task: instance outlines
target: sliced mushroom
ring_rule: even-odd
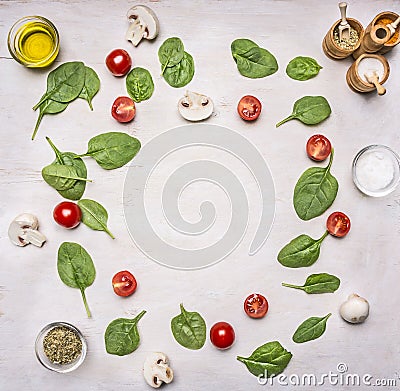
[[[164,383],[171,383],[173,379],[173,371],[168,365],[168,360],[167,356],[163,353],[159,352],[154,352],[149,355],[145,360],[143,369],[144,377],[146,381],[150,386],[154,388],[158,388]]]
[[[208,118],[212,114],[214,106],[211,98],[201,94],[189,91],[186,91],[185,96],[179,100],[178,105],[178,109],[180,114],[186,119],[190,121],[200,121]]]
[[[137,5],[129,9],[127,13],[127,17],[129,22],[129,27],[126,34],[126,39],[131,42],[135,46],[137,46],[143,38],[150,40],[156,38],[159,32],[159,22],[157,17],[153,11],[149,7],[142,5]]]
[[[31,243],[37,247],[41,247],[46,240],[46,237],[38,231],[39,223],[37,217],[31,214],[25,213],[16,217],[11,223],[9,227],[8,233],[9,237],[13,244],[20,246],[25,246]]]

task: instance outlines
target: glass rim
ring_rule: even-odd
[[[373,144],[365,147],[360,150],[356,155],[353,160],[352,165],[352,178],[355,185],[360,192],[368,196],[375,197],[382,197],[387,195],[391,193],[395,190],[398,185],[400,181],[400,177],[392,183],[387,186],[381,190],[371,190],[362,185],[361,184],[358,179],[356,171],[359,158],[367,152],[371,150],[384,150],[390,154],[394,158],[397,163],[397,173],[400,173],[400,156],[393,150],[389,147],[385,145],[379,144]]]
[[[59,50],[59,35],[58,31],[56,27],[50,20],[43,16],[37,15],[29,15],[23,17],[19,19],[13,24],[9,30],[7,37],[7,43],[9,52],[14,59],[21,64],[27,66],[34,66],[39,67],[43,64],[50,58],[56,54]],[[15,53],[15,44],[13,34],[15,34],[15,31],[20,24],[21,26],[25,23],[33,20],[37,20],[45,23],[51,28],[54,33],[55,38],[54,47],[52,51],[44,58],[37,62],[26,61],[18,57]]]
[[[57,321],[48,324],[41,329],[36,338],[35,343],[35,354],[40,364],[47,369],[56,372],[61,373],[65,373],[70,372],[78,368],[82,364],[85,359],[87,351],[87,346],[86,339],[78,328],[71,324],[67,322],[61,321]],[[45,355],[44,351],[40,345],[41,341],[48,332],[56,327],[61,327],[63,326],[75,332],[78,336],[82,344],[82,350],[79,356],[71,363],[62,365],[53,363],[49,360],[49,364],[42,359],[40,352],[41,352]]]

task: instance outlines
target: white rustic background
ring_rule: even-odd
[[[352,61],[335,62],[325,57],[321,49],[322,38],[339,14],[336,1],[303,0],[257,1],[141,1],[155,11],[161,23],[160,35],[155,42],[143,42],[136,49],[123,39],[127,25],[125,14],[135,1],[10,1],[1,0],[0,5],[0,144],[1,218],[0,305],[0,389],[5,391],[22,390],[122,390],[147,389],[141,373],[142,364],[148,352],[160,350],[168,354],[176,376],[169,390],[259,390],[258,382],[235,357],[239,354],[246,356],[263,343],[277,339],[294,354],[286,374],[328,373],[344,362],[352,373],[368,373],[377,378],[393,378],[400,370],[400,318],[398,313],[400,262],[400,188],[386,198],[374,199],[359,194],[351,180],[351,160],[362,147],[375,143],[388,145],[399,152],[400,48],[387,55],[392,69],[385,96],[359,95],[350,91],[345,82],[345,73]],[[87,161],[89,175],[96,182],[88,187],[84,197],[97,199],[109,210],[109,226],[117,238],[114,242],[103,233],[92,231],[82,225],[70,232],[56,225],[51,211],[62,198],[41,179],[40,170],[54,158],[44,138],[47,134],[61,150],[83,152],[88,138],[105,131],[127,131],[145,143],[165,130],[185,123],[176,110],[176,104],[185,89],[172,89],[160,78],[157,51],[161,43],[169,36],[179,36],[195,59],[196,73],[188,88],[209,95],[215,101],[215,114],[207,121],[234,129],[255,143],[269,164],[276,184],[276,218],[270,236],[262,250],[254,257],[247,256],[250,236],[227,259],[212,267],[192,272],[170,270],[149,260],[133,245],[124,222],[122,192],[127,167],[112,171],[103,171],[92,161]],[[85,101],[74,102],[64,113],[44,118],[36,141],[29,140],[37,115],[31,109],[44,91],[48,70],[28,70],[10,58],[6,44],[8,29],[20,16],[44,15],[56,24],[61,37],[61,52],[52,68],[65,61],[81,60],[96,70],[101,80],[101,90],[92,103],[96,111],[90,112]],[[328,213],[309,222],[298,220],[292,205],[292,189],[301,172],[312,164],[305,154],[304,147],[309,136],[317,132],[327,134],[337,151],[332,171],[339,181],[340,189],[332,210],[342,210],[352,218],[351,234],[341,240],[328,237],[323,245],[320,259],[311,268],[294,270],[283,268],[276,260],[278,249],[301,232],[317,237],[322,234]],[[79,327],[87,339],[89,350],[86,361],[76,372],[63,375],[47,371],[36,360],[33,348],[36,335],[45,324],[59,320],[68,321]],[[126,94],[124,79],[116,79],[105,69],[104,60],[109,51],[120,46],[128,50],[135,65],[149,69],[155,80],[155,92],[150,100],[137,105],[137,116],[133,122],[124,126],[114,121],[110,114],[111,104],[117,96]],[[175,342],[169,328],[170,319],[179,312],[179,302],[203,315],[209,327],[216,321],[225,320],[234,325],[237,337],[235,345],[228,351],[218,351],[208,342],[201,351],[188,351]],[[62,241],[78,241],[92,254],[97,270],[96,282],[86,291],[93,318],[86,318],[79,291],[66,287],[59,279],[56,268],[57,249]],[[276,55],[280,66],[278,73],[261,80],[246,79],[238,73],[230,53],[230,41],[240,37],[250,38]],[[104,347],[103,334],[108,323],[115,318],[132,316],[142,309],[149,311],[140,323],[141,346],[133,354],[123,357],[107,355]],[[293,120],[276,130],[274,124],[290,113],[294,101],[302,95],[325,95],[334,110],[329,120],[313,129]],[[21,212],[32,212],[39,217],[42,231],[49,239],[43,248],[17,248],[7,238],[8,224]],[[281,287],[281,282],[303,282],[309,273],[328,272],[340,276],[341,288],[334,294],[311,296]],[[371,313],[365,324],[354,326],[344,323],[338,314],[339,306],[352,291],[365,296],[371,303]],[[333,312],[324,337],[298,346],[290,340],[294,330],[306,317],[323,315]],[[347,14],[361,21],[365,27],[379,11],[390,10],[400,13],[400,3],[394,0],[351,0]],[[316,79],[299,83],[285,76],[285,67],[289,60],[298,55],[313,56],[324,67]],[[114,273],[124,269],[132,270],[140,285],[133,296],[123,300],[112,292],[111,279]],[[244,94],[255,94],[264,104],[262,115],[255,123],[244,123],[236,113],[237,102]],[[266,294],[271,309],[263,320],[251,320],[242,310],[243,299],[253,291]],[[324,390],[342,388],[325,385]]]

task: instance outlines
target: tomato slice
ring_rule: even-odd
[[[327,222],[327,229],[331,235],[338,237],[342,237],[346,235],[349,231],[351,226],[350,220],[348,216],[341,212],[334,212],[328,217]]]
[[[53,217],[56,222],[61,226],[65,228],[70,229],[77,227],[80,223],[82,217],[82,213],[80,208],[75,202],[65,201],[60,203],[54,208],[53,213]]]
[[[214,324],[210,330],[210,339],[213,345],[220,349],[227,349],[232,346],[235,340],[235,333],[233,327],[229,323],[225,322],[219,322]]]
[[[125,270],[126,271],[121,271],[114,275],[112,282],[113,288],[115,293],[120,296],[126,297],[134,293],[137,287],[137,283],[135,278],[130,272]]]
[[[113,118],[122,123],[126,123],[132,121],[136,114],[136,110],[134,101],[130,97],[122,96],[117,98],[114,102],[112,106],[111,113]]]
[[[307,142],[306,147],[307,154],[309,158],[315,161],[322,161],[326,159],[330,155],[331,151],[331,144],[329,140],[324,136],[320,134],[312,135]]]
[[[263,295],[255,293],[250,295],[245,299],[244,304],[244,310],[249,317],[254,318],[261,318],[265,316],[268,310],[269,306],[267,299],[263,296]]]
[[[259,116],[261,112],[262,106],[261,102],[255,97],[250,95],[246,95],[241,98],[238,104],[237,110],[240,116],[243,120],[250,121],[256,120]]]

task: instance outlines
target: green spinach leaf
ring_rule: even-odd
[[[49,143],[56,155],[56,159],[51,164],[71,166],[75,168],[78,176],[87,179],[87,170],[85,164],[81,158],[76,158],[76,154],[71,152],[60,152],[53,143],[47,136],[46,139]],[[72,200],[79,200],[83,196],[86,186],[86,180],[77,180],[75,184],[71,188],[64,190],[57,190],[62,197]]]
[[[137,327],[139,321],[147,311],[143,310],[133,319],[119,318],[112,321],[108,326],[105,332],[105,341],[106,351],[110,354],[121,356],[123,356],[131,353],[137,349],[140,343],[140,338]]]
[[[79,176],[75,167],[71,166],[55,164],[50,164],[42,169],[42,176],[45,181],[51,186],[58,191],[71,189],[75,185],[77,181],[87,181],[91,182],[92,181],[87,179]]]
[[[47,90],[40,100],[33,108],[35,111],[46,99],[51,99],[59,102],[66,103],[70,102],[78,97],[81,92],[84,85],[85,77],[85,65],[81,62],[68,62],[61,65],[49,73],[47,80]]]
[[[171,320],[171,330],[176,341],[181,345],[188,349],[197,350],[203,347],[205,343],[206,339],[206,324],[204,320],[200,314],[196,312],[192,312],[186,311],[182,303],[180,306],[181,314],[178,315]]]
[[[326,168],[317,167],[313,167],[306,170],[301,176],[297,182],[294,191],[293,198],[293,202],[296,213],[303,220],[309,220],[322,214],[332,205],[337,195],[339,185],[336,179],[331,173],[330,171],[334,155],[334,151],[332,148],[329,163]]]
[[[241,55],[247,52],[251,49],[255,47],[259,47],[256,43],[248,39],[235,39],[231,44],[231,52],[233,57],[236,63],[236,59],[235,55]]]
[[[235,50],[239,47],[239,52],[232,51],[233,57],[237,64],[237,68],[242,75],[249,78],[261,78],[274,74],[278,69],[278,64],[275,57],[266,49],[255,46],[250,47],[246,52],[241,51],[243,48],[251,45],[252,41],[250,41],[245,44],[239,45],[237,42],[231,45]]]
[[[84,84],[82,89],[78,97],[87,101],[91,110],[93,110],[92,101],[94,97],[98,92],[100,88],[100,80],[97,74],[92,68],[85,66],[85,75]]]
[[[237,360],[245,364],[250,373],[256,376],[264,376],[268,377],[277,375],[283,372],[289,363],[293,355],[282,346],[278,341],[271,341],[259,347],[247,358],[239,356],[237,356]]]
[[[292,338],[295,343],[302,343],[313,340],[318,338],[326,331],[326,325],[328,318],[333,314],[329,313],[324,317],[311,317],[304,321],[297,329],[294,334]]]
[[[82,213],[82,217],[81,221],[91,229],[101,231],[105,231],[111,238],[115,238],[109,230],[107,226],[108,214],[106,210],[102,205],[97,202],[93,200],[87,199],[82,199],[77,201]]]
[[[39,114],[31,140],[32,139],[33,141],[36,135],[40,124],[44,115],[49,114],[55,114],[59,113],[63,111],[67,108],[68,104],[69,103],[63,103],[55,101],[50,99],[45,99],[39,106]]]
[[[310,57],[298,56],[290,61],[286,68],[286,72],[289,77],[296,80],[303,81],[308,80],[318,75],[319,71],[323,68],[318,64],[316,60]]]
[[[96,274],[95,268],[92,259],[85,249],[79,244],[71,242],[65,242],[60,245],[58,252],[58,256],[57,267],[59,276],[63,283],[70,287],[79,289],[81,293],[88,317],[91,317],[91,313],[88,306],[85,294],[85,289],[90,286],[94,282]]]
[[[154,89],[154,85],[152,77],[150,73],[145,68],[136,67],[131,70],[128,74],[126,80],[126,85],[127,91],[131,98],[137,103],[148,99],[152,96]]]
[[[284,283],[282,283],[282,286],[288,287],[301,290],[309,294],[333,293],[339,288],[340,284],[340,279],[336,276],[325,273],[318,274],[313,274],[307,277],[306,281],[303,286],[295,285]]]
[[[188,53],[184,52],[183,58],[177,65],[170,67],[166,68],[163,75],[166,82],[171,86],[175,88],[179,88],[184,86],[188,84],[192,79],[194,75],[195,69],[193,57]]]
[[[79,157],[89,156],[95,159],[98,164],[103,168],[109,170],[119,168],[126,164],[134,158],[141,148],[141,144],[139,140],[125,133],[119,132],[108,132],[96,136],[90,139],[88,145],[88,151]]]
[[[328,102],[324,97],[320,96],[305,96],[295,102],[292,114],[283,120],[276,124],[276,128],[287,122],[294,119],[297,119],[307,125],[314,125],[318,124],[323,121],[330,116],[331,112],[330,106]]]
[[[159,60],[162,65],[162,71],[161,73],[162,75],[167,67],[171,67],[176,65],[183,59],[184,53],[184,46],[182,42],[178,37],[172,37],[165,40],[158,50],[158,54]]]
[[[280,263],[284,266],[292,268],[306,267],[310,266],[315,263],[319,256],[320,252],[320,247],[322,242],[328,234],[328,230],[318,239],[314,239],[307,235],[302,234],[294,239],[289,243],[282,248],[279,253],[277,258]]]

